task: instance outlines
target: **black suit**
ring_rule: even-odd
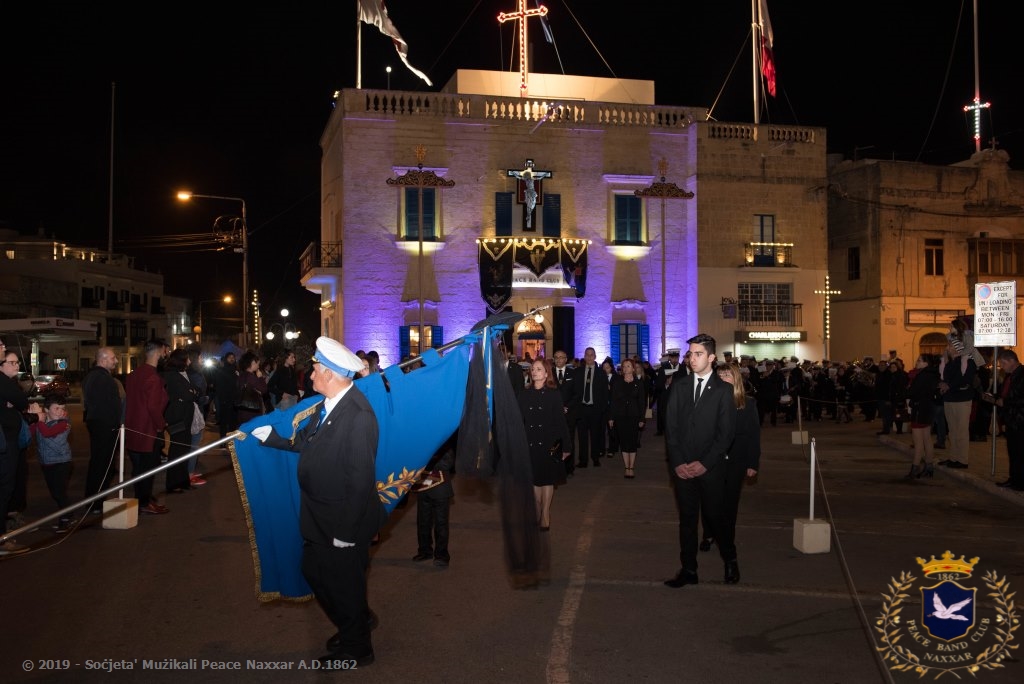
[[[728,563],[736,560],[734,540],[728,533],[726,521],[726,454],[735,437],[737,416],[732,387],[712,371],[698,401],[694,402],[696,375],[680,376],[669,396],[666,414],[666,452],[672,472],[679,515],[680,558],[683,571],[696,574],[698,543],[697,526],[703,509],[711,528],[722,535],[717,541],[723,561]],[[708,470],[700,477],[684,479],[674,473],[675,466],[698,461]]]
[[[372,407],[360,391],[353,385],[321,423],[316,413],[306,427],[298,432],[293,443],[272,432],[264,443],[268,446],[300,452],[297,470],[300,489],[300,532],[305,540],[302,569],[322,608],[338,629],[341,643],[338,652],[360,658],[372,652],[367,601],[367,572],[370,543],[386,520],[387,514],[376,492],[375,457],[378,440],[378,426]],[[339,548],[336,541],[348,545]]]
[[[578,417],[578,405],[575,399],[575,386],[574,381],[575,369],[566,365],[561,370],[561,374],[556,366],[555,371],[555,380],[561,394],[569,436],[569,443],[564,446],[566,451],[570,452],[571,456],[565,461],[567,469],[571,472],[573,467],[573,459],[575,455],[575,436]]]
[[[680,380],[686,375],[685,367],[677,363],[669,365],[668,369],[659,367],[655,375],[651,401],[655,404],[657,410],[656,423],[656,431],[658,435],[664,434],[665,428],[665,417],[667,413],[668,393],[671,386],[670,380],[680,373]],[[666,374],[666,370],[673,371]]]
[[[599,364],[589,367],[584,364],[575,369],[573,402],[579,407],[577,427],[579,451],[577,458],[577,467],[587,467],[587,458],[588,454],[595,465],[600,465],[600,460],[604,445],[604,439],[609,401],[609,388],[606,375]],[[588,394],[588,369],[591,381]]]

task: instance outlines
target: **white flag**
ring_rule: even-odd
[[[432,85],[430,79],[422,72],[413,67],[408,60],[408,45],[392,23],[384,6],[384,0],[358,0],[359,10],[359,19],[363,22],[377,27],[381,32],[392,39],[399,57],[408,69],[425,81],[427,85]]]

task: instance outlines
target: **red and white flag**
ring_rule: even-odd
[[[776,75],[773,54],[773,33],[767,9],[767,0],[758,0],[758,23],[760,31],[761,72],[766,82],[767,90],[773,98],[776,94]]]
[[[358,0],[359,10],[359,19],[363,22],[375,26],[384,34],[391,38],[401,60],[410,71],[425,81],[427,85],[432,85],[430,79],[422,72],[413,67],[408,60],[408,45],[399,33],[390,19],[384,4],[384,0]]]

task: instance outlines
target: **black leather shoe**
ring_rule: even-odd
[[[433,555],[430,553],[417,553],[411,560],[415,562],[420,562],[432,559]]]
[[[370,665],[374,662],[375,657],[372,651],[360,656],[338,652],[333,652],[325,656],[318,658],[320,671],[335,671],[352,670]]]
[[[450,562],[448,559],[440,558],[435,558],[433,564],[435,567],[444,568],[448,568]]]
[[[675,577],[664,581],[664,585],[673,588],[680,588],[689,585],[698,583],[698,577],[697,573],[684,570],[680,570]]]
[[[341,638],[340,633],[335,633],[326,643],[326,649],[332,653],[340,649],[341,645]],[[370,608],[368,618],[368,627],[371,632],[379,627],[379,619],[377,614]]]
[[[724,570],[724,584],[737,584],[740,580],[740,574],[737,560],[733,560],[725,563]]]

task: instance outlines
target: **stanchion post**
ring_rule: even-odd
[[[816,476],[816,447],[815,440],[811,439],[810,444],[810,466],[809,519],[794,519],[793,545],[796,549],[806,554],[828,553],[830,551],[831,531],[830,524],[826,521],[814,520],[814,503]]]

